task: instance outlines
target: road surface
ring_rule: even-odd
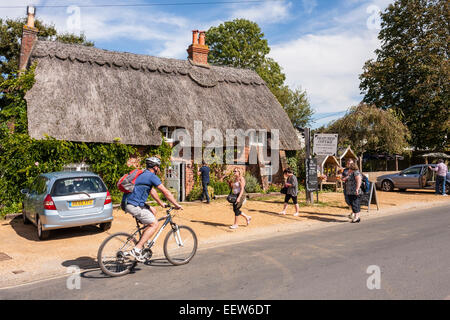
[[[0,290],[0,299],[134,299],[245,300],[350,299],[450,299],[450,205],[402,213],[386,217],[364,220],[360,224],[343,223],[327,228],[201,250],[188,265],[175,267],[170,265],[164,260],[156,260],[150,265],[139,265],[134,273],[118,278],[110,278],[103,275],[98,269],[82,270],[78,290],[74,279],[66,277]]]

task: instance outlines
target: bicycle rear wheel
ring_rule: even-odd
[[[176,228],[169,231],[165,238],[163,249],[166,257],[169,262],[174,265],[182,265],[188,263],[192,259],[196,252],[197,248],[197,238],[195,233],[190,227],[186,226],[177,226]]]
[[[99,248],[97,258],[99,266],[104,273],[110,276],[121,276],[127,274],[136,266],[137,262],[133,257],[127,254],[135,245],[138,241],[133,236],[127,233],[120,232],[112,235],[105,239]]]

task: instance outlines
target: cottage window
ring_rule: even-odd
[[[273,170],[272,165],[268,164],[266,164],[264,168],[264,175],[267,176],[268,182],[270,185],[273,181]]]
[[[268,133],[260,132],[257,131],[251,134],[250,135],[250,145],[257,145],[261,146],[264,145]]]
[[[185,129],[181,127],[179,127],[163,126],[159,129],[166,141],[166,142],[171,143],[177,142],[179,140],[174,140],[173,138],[173,134],[176,129]]]

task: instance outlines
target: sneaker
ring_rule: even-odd
[[[134,257],[137,261],[141,262],[145,262],[146,260],[144,256],[142,255],[142,251],[137,251],[136,248],[134,248],[129,252],[130,254],[130,255]]]
[[[278,214],[282,215],[286,215],[286,212],[284,211],[282,211]]]
[[[443,196],[448,196],[448,194],[443,194]]]
[[[292,215],[296,217],[300,214],[298,212],[297,212]]]
[[[236,229],[239,227],[237,225],[233,225],[228,228],[232,229]]]
[[[348,218],[351,220],[353,220],[355,216],[354,213],[350,213],[352,214],[348,215]]]

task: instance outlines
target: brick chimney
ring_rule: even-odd
[[[207,57],[208,57],[209,49],[205,42],[205,31],[193,30],[193,39],[192,43],[187,50],[188,54],[188,59],[194,64],[199,65],[203,65],[207,66],[208,62]]]
[[[26,69],[30,56],[32,50],[38,34],[39,30],[34,26],[35,8],[31,6],[27,6],[27,16],[28,14],[27,24],[23,26],[22,40],[21,45],[20,57],[19,62],[19,70],[23,70]]]

